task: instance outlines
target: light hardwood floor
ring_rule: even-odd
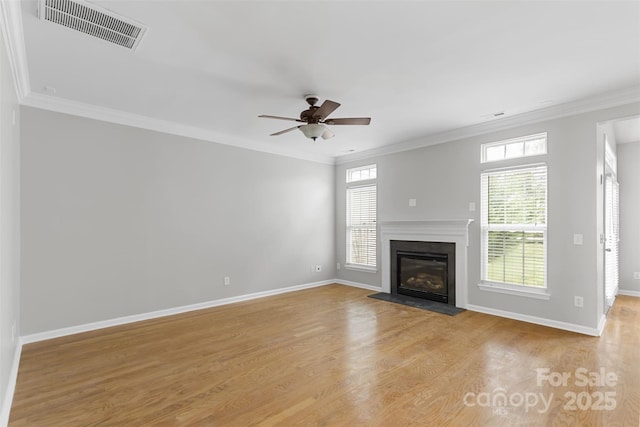
[[[171,426],[176,425],[221,426],[280,425],[365,426],[639,426],[640,420],[640,298],[618,297],[602,337],[591,337],[468,311],[453,317],[367,298],[370,291],[337,285],[332,285],[70,336],[24,346],[9,426]],[[609,383],[582,385],[583,376],[594,377],[603,370]],[[552,383],[565,372],[566,385]],[[546,371],[552,382],[544,380]]]

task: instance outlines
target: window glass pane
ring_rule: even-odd
[[[546,153],[546,138],[541,138],[537,139],[530,140],[525,142],[525,150],[524,155],[526,156],[544,154]]]
[[[377,173],[377,169],[376,165],[370,165],[361,167],[349,169],[347,171],[347,175],[346,182],[348,183],[360,181],[364,180],[375,179]]]
[[[356,187],[347,189],[347,263],[375,267],[376,265],[376,247],[377,237],[376,232],[377,210],[377,188],[374,184],[368,186]]]
[[[544,237],[543,233],[516,231],[518,232],[504,231],[488,231],[488,254],[486,280],[497,282],[544,287]]]
[[[482,187],[482,201],[481,224],[483,231],[483,280],[496,282],[541,287],[545,287],[545,270],[546,266],[545,243],[547,208],[547,165],[536,165],[514,169],[483,172],[481,177]]]
[[[485,202],[487,210],[487,224],[546,224],[546,166],[540,167],[486,174],[486,187],[487,197]]]
[[[350,229],[350,255],[349,263],[363,265],[372,266],[376,266],[376,252],[375,248],[376,238],[376,230],[374,226],[373,228],[354,228]]]
[[[524,154],[524,142],[518,142],[514,143],[508,144],[506,146],[505,158],[511,158],[522,157]]]
[[[547,136],[546,132],[541,134],[533,135],[511,139],[505,141],[482,144],[482,163],[523,157],[535,155],[546,154]]]
[[[504,145],[499,145],[497,146],[490,146],[486,148],[485,155],[485,161],[493,161],[500,160],[504,159],[504,152],[505,148]]]

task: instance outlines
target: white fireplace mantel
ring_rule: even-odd
[[[380,223],[382,292],[391,293],[390,242],[396,240],[434,242],[447,242],[456,244],[456,253],[455,257],[456,267],[456,307],[466,308],[468,299],[467,270],[468,226],[474,219],[463,219],[461,220],[431,220],[409,221],[388,221]]]

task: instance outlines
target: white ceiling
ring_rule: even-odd
[[[96,4],[142,23],[149,28],[136,52],[37,18],[37,1],[22,1],[22,25],[28,75],[27,104],[40,102],[60,111],[84,108],[95,116],[130,117],[159,129],[187,133],[215,141],[309,158],[326,159],[361,152],[537,110],[640,86],[640,1],[614,2],[359,1],[91,1]],[[330,117],[372,116],[371,126],[333,126],[335,138],[314,143],[297,131],[273,138],[268,134],[296,125],[290,122],[257,118],[261,114],[295,117],[306,107],[303,96],[310,92],[343,104]],[[499,119],[492,114],[506,113]]]

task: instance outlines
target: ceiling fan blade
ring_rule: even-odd
[[[325,100],[322,105],[318,108],[312,116],[314,119],[318,119],[323,120],[339,107],[341,104],[329,100]]]
[[[325,120],[324,124],[331,125],[369,125],[372,118],[337,118]]]
[[[272,134],[269,136],[276,136],[281,135],[288,132],[298,129],[301,126],[294,126],[296,127],[289,128]]]
[[[285,117],[268,115],[260,115],[257,117],[262,118],[267,118],[283,120],[292,121],[303,122],[305,122],[299,119]]]
[[[327,128],[325,128],[325,130],[321,136],[324,140],[329,139],[335,136],[333,132]]]

